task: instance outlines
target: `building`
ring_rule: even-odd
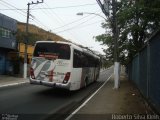
[[[12,53],[16,51],[17,51],[17,44],[15,34],[16,36],[17,26],[17,22],[16,20],[9,17],[0,13],[0,74],[9,74],[7,73],[13,72],[14,66],[13,62],[14,60],[12,58]]]
[[[21,60],[21,62],[24,62],[24,58],[25,44],[23,43],[19,43],[18,46],[19,56]],[[32,55],[34,50],[34,46],[32,45],[28,45],[27,48],[27,55],[28,61],[27,59],[29,65],[31,62]]]
[[[20,72],[23,72],[24,52],[24,47],[25,49],[24,41],[26,34],[26,23],[19,22],[16,20],[0,13],[0,73],[1,75],[6,74],[14,74],[12,75],[19,74],[23,74]],[[43,30],[43,29],[31,24],[29,24],[29,39],[28,44],[27,55],[28,59],[27,60],[30,65],[30,63],[31,59],[34,48],[34,45],[36,41],[43,40],[63,41],[69,41],[55,34],[50,31],[47,31]]]

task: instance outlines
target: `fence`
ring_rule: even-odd
[[[133,81],[137,86],[141,92],[148,100],[160,114],[160,30],[154,34],[149,40],[148,45],[145,46],[134,58],[131,63],[129,63],[127,67],[128,71],[128,75],[129,79]]]

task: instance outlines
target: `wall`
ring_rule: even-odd
[[[24,55],[25,45],[24,43],[19,43],[18,47],[19,46],[18,50],[19,52],[19,58],[20,56],[23,60],[24,59]],[[30,45],[28,45],[27,50],[28,59],[30,60],[28,60],[30,64],[32,56],[34,50],[34,46]],[[22,62],[23,62],[23,61],[22,60]]]

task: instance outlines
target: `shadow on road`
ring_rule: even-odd
[[[56,98],[54,97],[59,98],[69,98],[74,96],[85,92],[88,91],[87,93],[91,93],[90,94],[94,92],[94,90],[95,90],[104,82],[99,81],[95,81],[97,82],[92,83],[86,87],[84,88],[79,89],[81,90],[71,91],[65,89],[55,88],[49,88],[45,90],[41,91],[40,91],[36,93],[35,94],[46,97],[52,97]]]

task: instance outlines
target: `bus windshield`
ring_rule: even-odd
[[[37,43],[35,47],[35,48],[33,56],[36,57],[45,57],[57,59],[65,59],[69,60],[70,58],[70,46],[66,44],[56,43]]]

